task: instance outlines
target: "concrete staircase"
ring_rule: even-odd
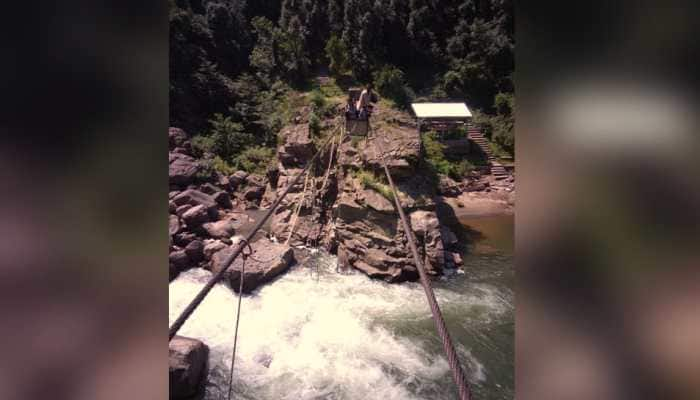
[[[508,174],[504,166],[496,160],[492,152],[488,141],[477,127],[470,126],[468,129],[468,139],[478,145],[481,150],[487,157],[491,173],[497,180],[508,178]]]

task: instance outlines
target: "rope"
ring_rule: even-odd
[[[457,386],[460,400],[469,400],[471,397],[470,388],[461,366],[455,349],[450,337],[443,317],[437,302],[433,291],[417,249],[413,232],[407,220],[399,199],[398,194],[384,157],[382,156],[380,160],[389,183],[400,218],[408,239],[410,249],[418,270],[421,283],[425,292],[438,333],[442,341],[443,349],[446,353],[451,370],[453,379]],[[378,137],[373,135],[376,148],[379,148]],[[385,155],[383,151],[378,154]]]
[[[292,222],[289,234],[287,240],[285,241],[285,245],[288,245],[293,235],[295,229],[299,214],[304,202],[306,193],[308,180],[310,173],[309,171],[305,178],[302,192],[300,198],[296,200],[298,201],[297,206],[295,212],[292,217]]]
[[[174,337],[182,326],[201,303],[214,286],[222,277],[231,264],[242,251],[243,246],[239,245],[223,263],[223,268],[205,284],[205,285],[182,312],[175,321],[169,328],[169,342]],[[290,184],[286,188],[281,195],[277,197],[269,209],[248,234],[244,239],[245,243],[249,242],[272,214],[282,201],[291,189],[298,181],[303,174],[307,172],[309,168],[315,161],[326,146],[330,143],[331,135],[323,144],[299,174],[297,174]]]
[[[335,141],[335,135],[332,141],[329,155],[329,161],[326,173],[321,186],[320,193],[322,193],[326,186],[330,173],[333,160],[333,156],[335,152],[334,146],[336,146]],[[342,128],[338,135],[338,142],[337,147],[339,149],[344,132]]]
[[[246,259],[253,254],[253,250],[247,240],[243,239],[241,241],[241,246],[247,247],[249,251],[248,253],[242,252],[243,260],[240,274],[237,310],[234,334],[234,339],[231,362],[228,386],[228,400],[231,399],[233,375],[237,345],[239,323],[242,299],[243,295],[243,285]]]

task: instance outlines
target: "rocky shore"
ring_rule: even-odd
[[[418,274],[407,245],[407,240],[382,171],[381,156],[385,160],[399,191],[399,196],[415,234],[420,255],[429,274],[436,277],[447,269],[462,268],[461,245],[451,228],[459,217],[513,213],[515,197],[514,176],[497,180],[484,171],[473,171],[460,182],[433,174],[427,168],[420,136],[407,122],[393,124],[382,121],[378,135],[369,138],[345,137],[341,143],[325,149],[307,177],[300,179],[275,211],[269,222],[251,243],[252,256],[246,260],[243,291],[249,293],[285,271],[303,256],[303,248],[323,248],[338,257],[338,268],[358,270],[373,278],[394,282],[418,279]],[[169,128],[169,276],[172,281],[183,271],[192,268],[205,268],[215,273],[220,271],[243,233],[248,232],[256,217],[254,210],[266,210],[318,150],[306,123],[296,122],[280,131],[281,143],[276,152],[276,161],[263,176],[239,171],[227,176],[209,169],[193,155],[189,134],[178,128]],[[171,388],[182,399],[196,392],[206,368],[207,345],[192,339],[178,337],[170,342]],[[238,292],[243,261],[240,257],[226,270],[223,281]]]

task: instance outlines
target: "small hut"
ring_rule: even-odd
[[[437,132],[439,140],[447,146],[446,151],[455,154],[464,154],[469,153],[470,146],[466,131],[472,117],[472,115],[466,104],[462,103],[412,103],[411,106],[414,114],[417,120],[417,128],[419,133],[423,130],[433,130]],[[456,135],[449,133],[455,133],[460,126],[466,129],[461,130],[465,135],[460,134]]]
[[[418,129],[425,128],[432,129],[440,133],[446,132],[456,127],[466,125],[470,122],[472,115],[470,111],[465,103],[412,103],[411,105],[413,112],[417,119],[418,123]]]

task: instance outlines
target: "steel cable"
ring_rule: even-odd
[[[412,229],[407,220],[399,199],[397,191],[390,173],[383,156],[385,154],[380,147],[378,143],[378,137],[373,135],[375,147],[379,151],[378,155],[387,178],[393,195],[395,204],[408,239],[410,249],[416,264],[419,274],[420,281],[425,292],[431,311],[435,325],[442,342],[443,348],[447,356],[453,379],[458,388],[459,400],[469,400],[471,396],[470,388],[464,374],[441,312],[417,249]]]
[[[285,189],[282,194],[277,197],[269,209],[244,239],[224,261],[222,267],[205,285],[181,313],[169,329],[169,342],[174,337],[194,311],[201,303],[217,282],[221,279],[232,263],[241,252],[243,248],[243,243],[248,243],[254,236],[272,214],[288,193],[296,184],[302,175],[305,174],[310,167],[314,163],[325,147],[329,144],[335,133],[334,129],[334,133],[329,136],[302,170],[295,177],[289,185]]]

